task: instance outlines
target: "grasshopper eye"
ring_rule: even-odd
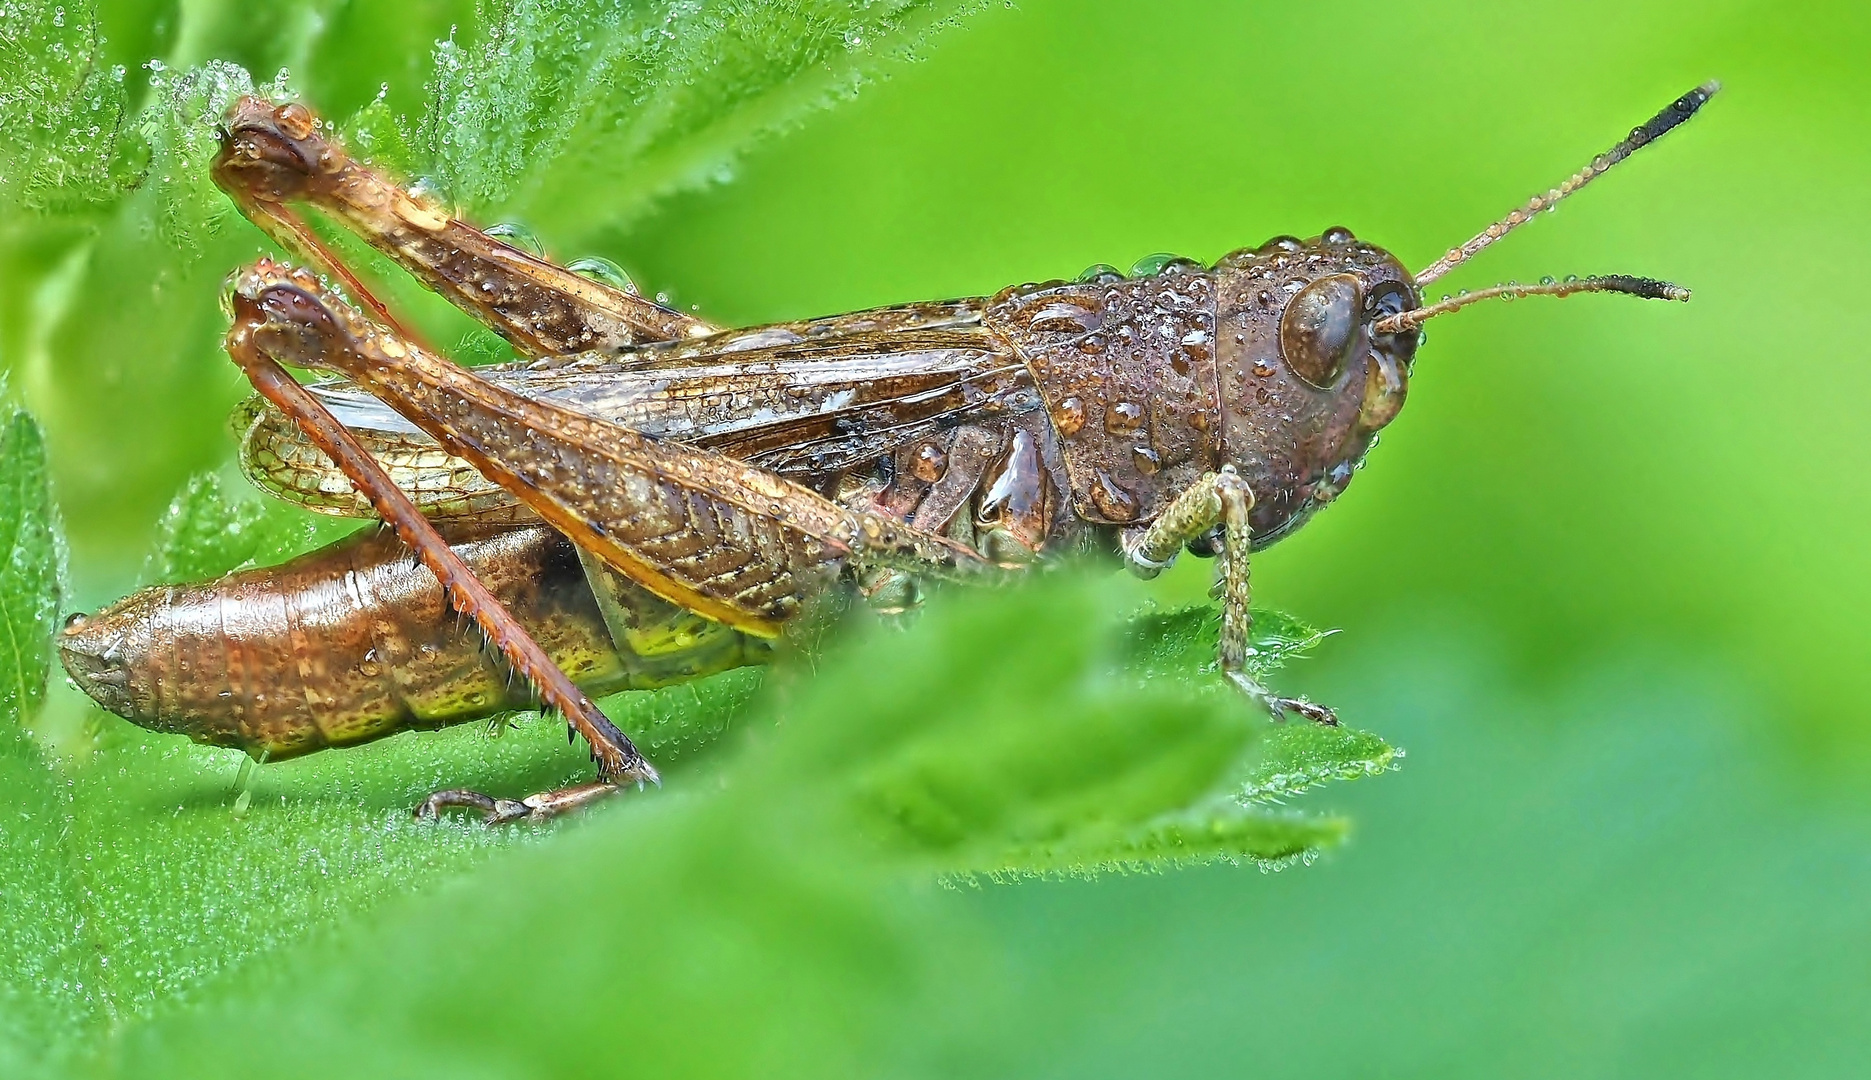
[[[1392,282],[1378,285],[1366,299],[1365,308],[1367,316],[1375,322],[1410,309],[1415,305],[1411,295],[1402,285]],[[1373,345],[1378,351],[1389,355],[1398,367],[1406,371],[1411,367],[1420,336],[1413,329],[1396,333],[1373,333]]]
[[[1340,274],[1324,277],[1307,285],[1288,303],[1280,324],[1280,344],[1283,357],[1295,375],[1318,389],[1329,389],[1343,372],[1358,336],[1362,289],[1359,279],[1350,275]]]

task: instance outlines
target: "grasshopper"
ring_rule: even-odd
[[[1712,82],[1683,95],[1586,167],[1418,272],[1340,226],[1307,240],[1282,235],[1213,264],[1157,257],[1125,276],[1108,267],[982,297],[914,304],[745,329],[725,329],[644,298],[620,275],[592,262],[560,266],[476,227],[350,156],[303,104],[243,99],[229,112],[212,175],[245,215],[314,270],[263,259],[230,279],[228,352],[260,392],[240,410],[243,470],[264,490],[324,513],[382,518],[391,532],[362,533],[284,565],[194,585],[147,589],[92,615],[72,615],[58,640],[66,671],[100,705],[139,724],[276,759],[536,704],[561,712],[598,762],[596,781],[514,800],[458,789],[431,794],[418,814],[463,806],[493,821],[547,818],[658,775],[587,695],[679,682],[762,659],[804,603],[834,590],[854,590],[882,609],[909,607],[928,580],[988,581],[1080,551],[1107,551],[1147,578],[1185,552],[1217,559],[1220,676],[1268,714],[1337,723],[1330,708],[1272,692],[1249,675],[1249,554],[1286,536],[1342,493],[1379,433],[1403,407],[1423,322],[1488,298],[1602,292],[1681,301],[1687,289],[1623,274],[1498,286],[1425,305],[1423,288],[1692,116],[1719,87]],[[464,370],[423,345],[305,223],[306,205],[355,234],[514,345],[521,362]],[[343,376],[307,388],[280,362]],[[449,614],[471,616],[480,638]]]

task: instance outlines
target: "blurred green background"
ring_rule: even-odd
[[[1696,290],[1686,307],[1597,298],[1490,305],[1432,324],[1406,410],[1343,502],[1255,563],[1257,599],[1346,632],[1290,681],[1410,751],[1401,773],[1327,796],[1357,821],[1357,838],[1318,866],[1274,876],[1222,867],[1164,875],[1014,884],[921,897],[967,928],[935,985],[1017,1003],[982,1050],[931,1052],[932,1069],[1035,1075],[1839,1075],[1870,1058],[1871,916],[1871,470],[1866,467],[1871,210],[1871,15],[1862,4],[1586,2],[1548,5],[1026,1],[988,7],[926,43],[921,61],[746,154],[718,182],[593,222],[563,198],[510,198],[560,256],[609,255],[645,285],[730,324],[801,317],[909,299],[976,293],[1168,250],[1208,259],[1275,234],[1344,224],[1418,266],[1582,163],[1677,94],[1712,76],[1727,87],[1700,118],[1454,275],[1449,289],[1575,273],[1624,272],[1670,278]],[[149,229],[106,231],[83,262],[54,229],[7,248],[12,386],[46,423],[78,602],[97,603],[133,585],[159,511],[188,474],[227,460],[221,418],[242,390],[215,347],[214,285],[258,240],[230,225],[197,271],[148,280],[138,261],[167,241]],[[387,85],[391,108],[419,108],[433,40],[475,14],[437,2],[379,32],[365,4],[243,6],[178,43],[175,7],[110,8],[113,55],[235,59],[262,77],[287,64],[313,105],[345,116]],[[1198,597],[1207,584],[1195,566],[1159,586],[1166,600]],[[608,177],[588,169],[578,198],[600,203]],[[184,309],[151,333],[138,320]],[[500,863],[479,886],[521,873]]]

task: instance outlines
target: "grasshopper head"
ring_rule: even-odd
[[[1622,274],[1496,286],[1424,306],[1421,290],[1693,116],[1720,87],[1713,80],[1681,96],[1579,172],[1496,222],[1414,275],[1385,250],[1360,242],[1345,228],[1333,228],[1308,242],[1285,236],[1228,256],[1215,266],[1223,459],[1244,473],[1259,500],[1254,511],[1254,540],[1268,544],[1304,521],[1310,512],[1341,493],[1381,428],[1401,410],[1423,322],[1489,298],[1605,292],[1655,299],[1685,300],[1689,290],[1661,281]]]
[[[1419,307],[1419,296],[1412,274],[1389,252],[1358,240],[1347,228],[1333,228],[1307,241],[1285,235],[1226,256],[1216,265],[1218,365],[1224,458],[1242,471],[1256,493],[1255,534],[1265,544],[1289,531],[1346,487],[1358,462],[1403,405],[1419,337],[1417,330],[1386,331],[1379,320]]]

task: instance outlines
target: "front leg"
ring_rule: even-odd
[[[1224,678],[1279,720],[1290,710],[1321,724],[1336,726],[1338,720],[1331,709],[1302,699],[1275,696],[1246,671],[1246,658],[1251,655],[1250,567],[1252,491],[1231,465],[1218,472],[1207,474],[1178,496],[1150,526],[1124,548],[1127,565],[1139,576],[1150,579],[1170,564],[1185,545],[1220,528],[1222,537],[1218,587],[1224,610],[1217,658]]]

